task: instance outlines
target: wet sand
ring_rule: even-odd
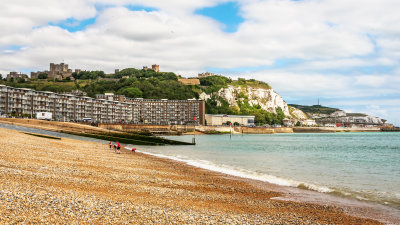
[[[80,224],[84,223],[95,224],[123,223],[144,224],[311,224],[379,224],[378,221],[347,215],[348,209],[331,205],[290,201],[286,198],[295,200],[297,190],[260,182],[243,179],[197,168],[169,160],[154,157],[139,153],[133,153],[123,149],[121,154],[115,154],[107,145],[68,139],[55,140],[27,135],[20,132],[0,128],[0,216],[0,223],[57,223]],[[370,213],[360,208],[359,215],[364,216]]]

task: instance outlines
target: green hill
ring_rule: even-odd
[[[303,105],[292,104],[288,104],[288,105],[296,108],[301,110],[305,113],[310,114],[328,114],[328,115],[335,112],[340,110],[341,109],[334,108],[318,105],[307,106]]]

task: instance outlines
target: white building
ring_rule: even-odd
[[[233,115],[215,114],[206,114],[205,116],[206,124],[209,126],[219,126],[227,123],[228,121],[232,123],[233,126],[235,123],[235,122],[239,124],[240,125],[245,126],[250,125],[254,125],[254,122],[255,116],[247,115]]]
[[[301,125],[304,126],[316,126],[317,124],[315,120],[313,120],[307,119],[309,120],[304,120],[300,121]]]

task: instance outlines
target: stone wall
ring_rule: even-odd
[[[185,85],[200,85],[200,80],[198,79],[178,79],[178,81]]]

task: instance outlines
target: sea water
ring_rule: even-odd
[[[352,133],[304,134],[240,135],[206,135],[196,136],[196,146],[135,146],[139,151],[184,162],[199,167],[234,175],[268,182],[280,185],[298,187],[356,198],[360,200],[371,201],[395,207],[400,209],[400,133],[391,133],[378,132],[374,133]],[[192,141],[193,136],[182,136],[180,137],[166,137],[186,141]]]

